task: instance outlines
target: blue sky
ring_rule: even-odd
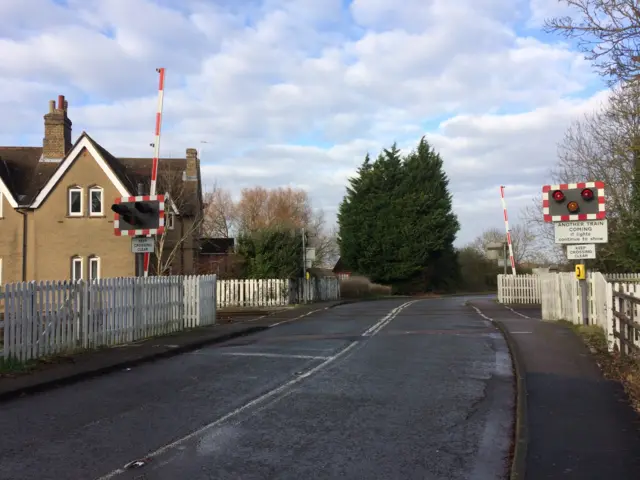
[[[551,0],[352,0],[261,0],[249,1],[143,0],[4,0],[0,5],[0,87],[5,94],[0,100],[0,108],[13,114],[0,117],[0,144],[39,144],[42,140],[42,118],[49,100],[63,93],[68,99],[76,136],[84,129],[115,155],[148,155],[153,135],[158,66],[167,67],[162,155],[179,156],[189,147],[201,148],[205,181],[228,189],[236,195],[245,186],[300,185],[308,190],[315,206],[332,213],[342,198],[347,179],[365,158],[396,141],[401,148],[412,149],[423,134],[443,156],[462,225],[458,244],[470,241],[486,228],[503,226],[497,186],[506,184],[513,219],[548,180],[548,174],[524,174],[523,165],[534,165],[547,172],[555,162],[557,145],[569,123],[599,105],[603,83],[571,43],[540,31],[540,19],[563,12],[562,3]],[[472,204],[456,201],[471,194],[478,200]],[[328,228],[335,220],[328,214]]]

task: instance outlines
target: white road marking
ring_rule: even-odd
[[[522,317],[527,319],[531,319],[532,318],[528,316],[517,311],[510,307],[506,305],[502,305],[506,308],[512,312]]]
[[[323,308],[310,311],[304,314],[299,316],[292,319],[284,320],[273,324],[268,327],[272,328],[277,326],[295,321],[320,311],[327,310],[331,307],[328,306]]]
[[[225,355],[236,356],[259,357],[284,358],[309,359],[318,359],[325,360],[332,357],[311,355],[289,354],[284,354],[261,352],[217,352],[218,354]]]
[[[419,300],[414,300],[405,303],[397,307],[390,312],[378,322],[364,332],[361,336],[372,336],[379,332],[383,328],[387,325],[405,308]]]
[[[492,323],[493,325],[494,320],[483,313],[480,309],[473,305],[470,305],[477,313],[479,315],[486,320]]]
[[[301,382],[305,379],[327,367],[332,363],[344,356],[361,343],[361,340],[357,340],[352,343],[332,356],[326,358],[323,362],[255,399],[232,411],[212,422],[171,443],[167,444],[142,457],[148,459],[155,458],[172,449],[177,447],[202,434],[217,427],[236,416],[271,399],[275,401],[285,397],[291,391],[291,387]],[[363,335],[371,337],[378,333],[383,327],[390,323],[401,310],[414,303],[419,300],[414,300],[401,305],[397,307],[366,331]],[[124,467],[114,470],[96,480],[108,480],[127,472]]]

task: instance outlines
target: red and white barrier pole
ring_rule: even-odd
[[[505,228],[506,232],[511,266],[513,276],[516,275],[516,268],[514,256],[513,252],[512,239],[509,227],[508,217],[505,196],[504,191],[506,187],[502,186],[500,188],[501,199],[503,208]]]
[[[150,195],[156,195],[159,157],[162,119],[165,75],[165,68],[158,68],[157,71],[159,75],[158,102],[156,115],[155,128],[154,155],[152,165],[150,188]],[[150,253],[144,253],[144,277],[148,276],[150,260]]]

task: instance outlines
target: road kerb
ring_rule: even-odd
[[[516,418],[514,436],[514,449],[510,472],[510,480],[524,480],[526,472],[526,461],[528,446],[528,425],[527,402],[526,373],[519,347],[511,334],[503,322],[494,319],[486,315],[478,308],[471,303],[465,302],[470,306],[482,317],[495,325],[502,334],[508,346],[512,360],[516,377]]]

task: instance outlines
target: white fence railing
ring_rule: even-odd
[[[541,298],[540,283],[540,275],[508,275],[500,274],[498,277],[498,300],[500,303],[515,304],[535,304],[540,303]]]
[[[589,272],[587,280],[587,317],[589,325],[597,325],[602,328],[607,336],[610,349],[616,348],[623,353],[640,353],[640,274],[603,274],[599,272]],[[541,303],[541,319],[550,321],[566,320],[576,324],[583,324],[582,307],[582,294],[580,285],[573,272],[566,273],[549,273],[538,275],[498,276],[498,300],[502,303]],[[539,302],[529,301],[539,297]],[[505,280],[499,277],[512,277]]]
[[[215,275],[198,276],[175,276],[136,278],[115,278],[76,282],[64,281],[30,282],[7,284],[0,296],[4,303],[4,312],[0,320],[1,339],[0,356],[21,361],[84,349],[116,345],[154,336],[167,334],[194,327],[215,324],[217,308],[231,306],[266,307],[340,299],[339,279],[335,278],[288,280],[273,279],[259,280],[217,280]]]
[[[293,280],[279,279],[266,279],[218,280],[217,289],[218,307],[222,308],[231,307],[271,307],[310,302],[339,300],[340,296],[339,278],[327,277],[329,278],[317,278]]]
[[[215,275],[200,276],[181,276],[134,278],[116,278],[74,282],[64,281],[30,282],[7,284],[4,290],[3,356],[21,361],[83,349],[117,345],[153,336],[167,334],[194,327],[214,324],[216,320]]]
[[[640,286],[639,282],[621,283],[607,283],[608,296],[611,300],[611,308],[608,309],[607,334],[610,348],[615,348],[624,355],[634,354],[636,356],[640,354]]]

